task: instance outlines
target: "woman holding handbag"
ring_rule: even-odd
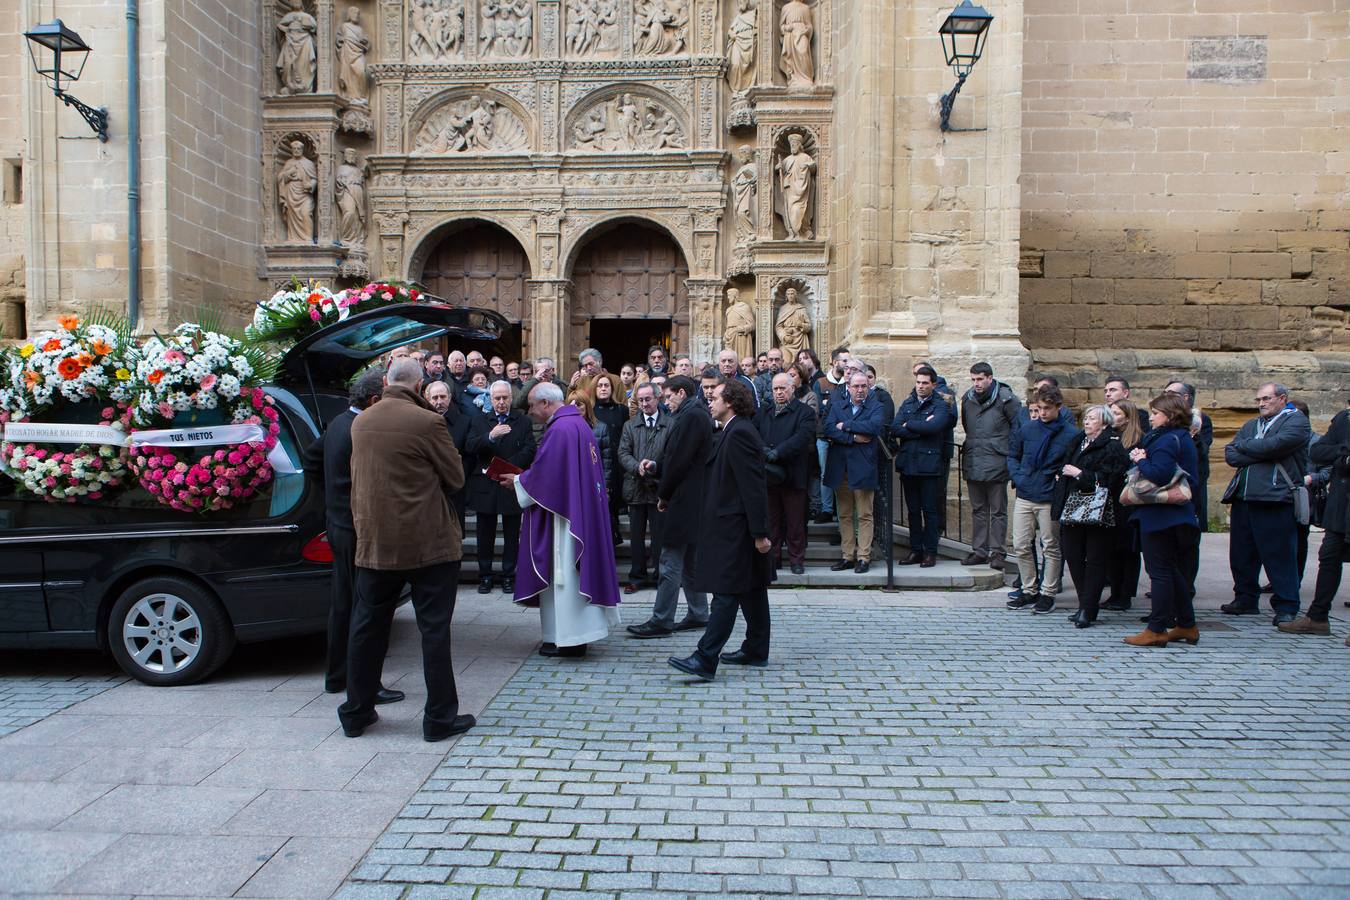
[[[1141,647],[1165,646],[1171,641],[1198,642],[1190,579],[1185,563],[1186,555],[1199,541],[1199,522],[1190,496],[1196,489],[1197,455],[1189,431],[1192,415],[1185,398],[1165,393],[1149,403],[1151,431],[1129,455],[1137,470],[1137,477],[1153,483],[1146,488],[1136,482],[1133,472],[1121,500],[1139,501],[1134,511],[1145,567],[1151,582],[1152,608],[1148,624],[1139,634],[1124,638],[1124,643]]]
[[[1129,462],[1126,451],[1112,426],[1113,419],[1109,406],[1090,406],[1084,413],[1083,428],[1076,437],[1056,482],[1052,503],[1052,516],[1061,524],[1060,537],[1062,553],[1078,595],[1078,610],[1068,618],[1077,628],[1089,628],[1097,618],[1100,598],[1108,580],[1110,555],[1115,543],[1114,524],[1119,513],[1117,500]]]

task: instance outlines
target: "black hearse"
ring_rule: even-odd
[[[271,491],[232,509],[205,515],[177,512],[161,505],[137,485],[95,502],[50,503],[14,492],[12,481],[0,474],[0,648],[99,648],[110,652],[125,672],[150,685],[180,685],[200,681],[226,661],[237,641],[250,642],[324,631],[327,620],[330,554],[324,533],[323,489],[299,472],[276,475]],[[490,311],[427,302],[395,305],[350,316],[303,339],[285,355],[274,383],[266,387],[280,413],[280,445],[299,470],[303,448],[347,405],[347,382],[373,359],[399,346],[448,338],[458,347],[491,350],[509,326],[505,319]]]

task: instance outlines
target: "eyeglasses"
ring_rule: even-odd
[[[1256,402],[1270,402],[1276,399],[1276,395],[1270,395],[1268,396],[1257,396],[1255,399]]]

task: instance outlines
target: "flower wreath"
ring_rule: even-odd
[[[87,322],[74,315],[59,316],[57,329],[39,333],[34,340],[6,353],[0,379],[0,428],[10,423],[71,423],[74,419],[103,428],[124,431],[126,403],[130,395],[130,329],[126,323],[100,313]],[[19,489],[51,502],[73,502],[82,497],[97,500],[107,491],[123,484],[128,471],[125,443],[57,443],[21,440],[0,440],[0,462]]]
[[[162,504],[181,511],[206,512],[227,509],[262,490],[274,477],[268,455],[276,445],[279,426],[274,401],[256,384],[270,375],[271,363],[255,348],[248,348],[235,338],[188,324],[179,326],[168,338],[154,337],[144,342],[137,364],[131,409],[132,437],[131,469],[142,487]],[[151,443],[142,438],[169,439],[158,429],[174,429],[176,437],[192,439],[185,429],[219,426],[253,426],[254,438],[227,445],[211,445],[192,448]],[[146,435],[153,428],[158,434]]]
[[[302,285],[297,279],[288,287],[278,291],[269,299],[257,304],[252,323],[245,329],[245,337],[252,342],[274,342],[293,343],[324,327],[346,319],[352,312],[362,312],[394,304],[418,302],[421,296],[419,291],[404,284],[376,282],[358,288],[334,293],[314,280]]]

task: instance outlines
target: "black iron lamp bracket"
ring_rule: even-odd
[[[54,91],[56,96],[66,105],[75,108],[81,115],[96,134],[100,142],[106,143],[108,139],[108,112],[106,107],[93,108],[57,87]]]

